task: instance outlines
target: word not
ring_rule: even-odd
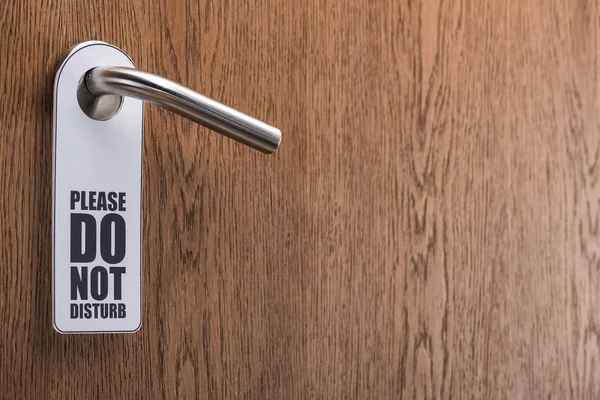
[[[71,300],[77,300],[78,295],[81,300],[88,300],[88,293],[95,300],[103,300],[107,298],[109,290],[109,274],[113,275],[113,290],[114,300],[122,300],[122,275],[126,273],[126,267],[113,267],[107,268],[100,266],[94,267],[88,275],[88,267],[84,266],[81,267],[71,266]]]

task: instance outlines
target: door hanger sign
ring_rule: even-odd
[[[53,317],[55,329],[61,333],[104,333],[135,332],[141,327],[141,223],[143,119],[143,101],[124,96],[119,112],[108,120],[100,121],[88,117],[82,110],[77,99],[78,88],[87,71],[97,66],[114,66],[135,67],[130,58],[116,47],[100,42],[85,42],[73,48],[57,72],[54,89],[53,228]]]

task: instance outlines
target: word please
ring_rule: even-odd
[[[126,205],[125,192],[83,191],[70,191],[70,208],[71,210],[108,211],[126,211]]]

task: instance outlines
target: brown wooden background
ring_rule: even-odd
[[[37,1],[16,0],[0,3],[0,398],[488,398],[598,398],[600,394],[600,7],[597,1],[361,0],[313,1]],[[123,48],[142,69],[174,79],[283,129],[283,146],[272,156],[261,155],[158,108],[145,106],[143,327],[133,335],[63,336],[53,331],[51,317],[51,234],[52,93],[55,70],[71,45],[90,39],[104,40]]]

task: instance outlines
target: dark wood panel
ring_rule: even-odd
[[[289,2],[268,0],[246,3],[192,1],[136,2],[17,1],[0,5],[0,398],[233,398],[597,398],[600,394],[600,282],[599,95],[600,7],[593,1],[325,1]],[[105,40],[126,50],[140,68],[172,78],[283,129],[283,145],[273,156],[264,156],[151,105],[145,108],[143,327],[133,335],[63,336],[53,332],[51,318],[51,115],[54,72],[70,46],[89,39]]]

